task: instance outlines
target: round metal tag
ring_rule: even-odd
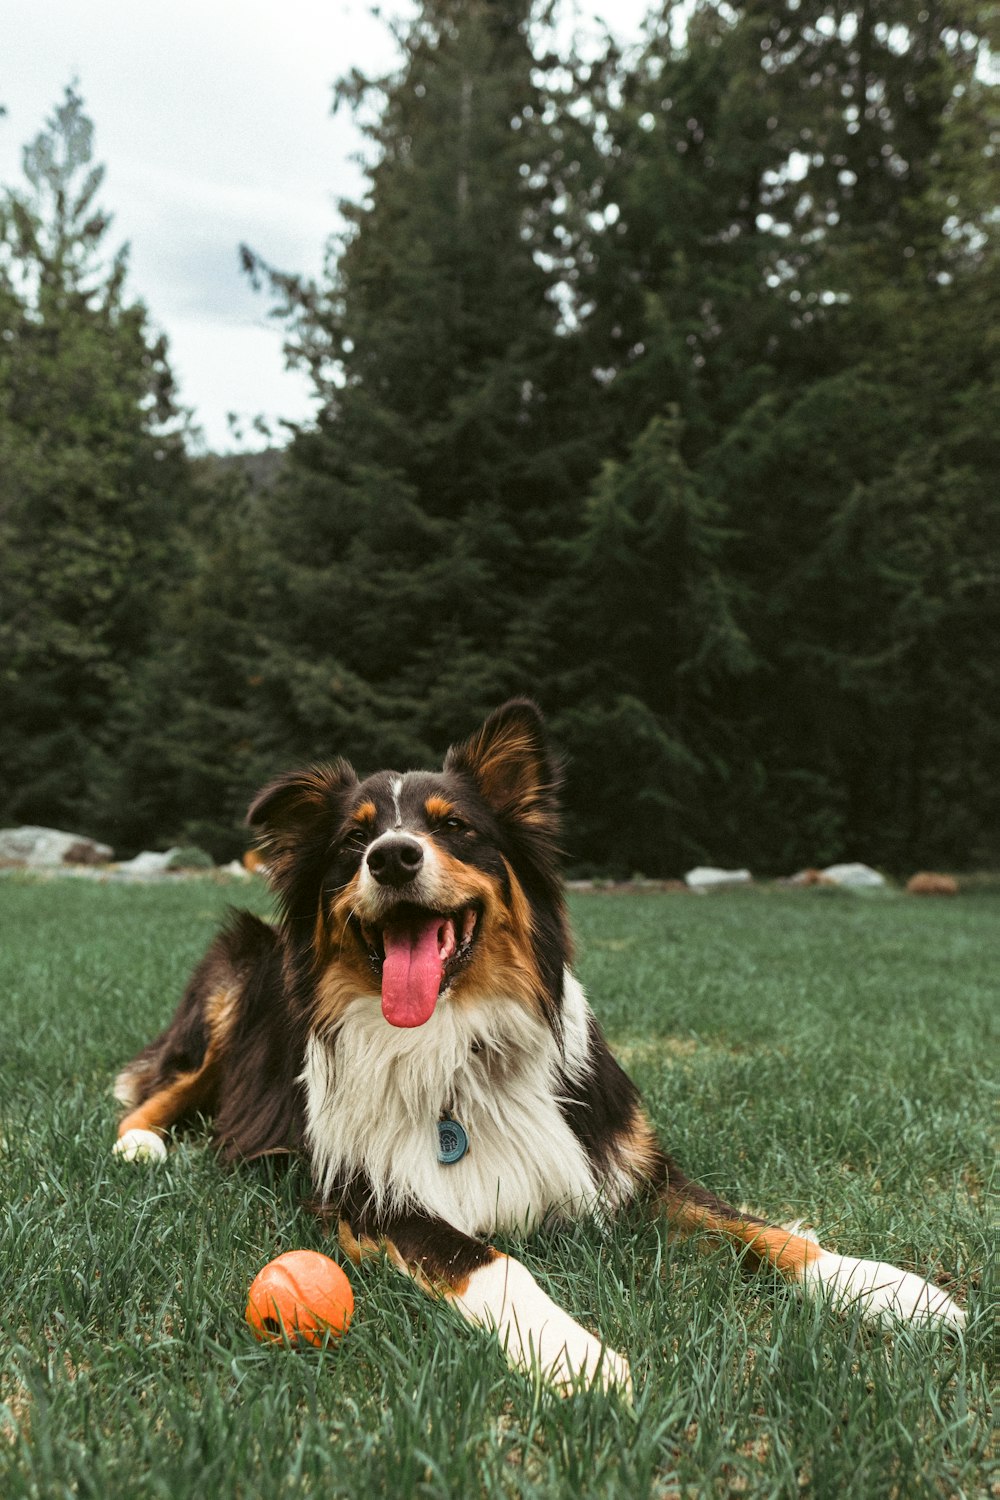
[[[438,1121],[438,1160],[443,1164],[454,1164],[464,1156],[468,1148],[468,1138],[461,1124],[450,1118],[445,1118]]]

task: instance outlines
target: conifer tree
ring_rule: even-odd
[[[546,645],[538,626],[541,602],[563,559],[557,545],[574,527],[583,484],[595,460],[569,373],[573,352],[557,335],[560,314],[553,295],[555,272],[542,258],[549,230],[545,161],[548,144],[532,46],[530,0],[427,0],[402,36],[400,71],[379,83],[354,77],[344,91],[364,116],[372,153],[369,190],[360,204],[344,206],[350,227],[344,241],[332,247],[326,282],[318,288],[279,278],[295,342],[326,399],[316,430],[297,435],[273,533],[276,552],[271,720],[311,753],[349,743],[364,760],[420,758],[500,697],[536,683]]]
[[[0,647],[3,707],[0,716],[0,815],[9,820],[65,824],[115,838],[115,745],[127,714],[131,676],[144,655],[160,588],[169,569],[171,535],[186,480],[164,341],[150,331],[146,308],[126,294],[126,250],[107,259],[104,244],[110,221],[97,202],[104,170],[93,164],[93,126],[73,88],[23,154],[27,187],[8,190],[0,201],[0,288],[4,317],[0,351],[0,522],[4,541],[0,585]]]
[[[997,521],[993,502],[995,363],[975,326],[989,323],[992,219],[986,184],[989,132],[982,16],[962,0],[935,7],[839,8],[807,0],[785,6],[701,4],[679,44],[670,5],[652,23],[647,46],[635,64],[611,52],[594,91],[593,191],[581,193],[575,224],[582,327],[606,385],[614,455],[629,466],[650,420],[672,401],[684,422],[679,455],[716,515],[729,612],[749,646],[738,671],[710,684],[701,738],[677,740],[694,755],[681,824],[714,827],[715,855],[778,869],[840,857],[969,860],[971,821],[941,813],[955,784],[956,724],[964,700],[978,728],[962,741],[961,759],[980,808],[993,805],[985,771],[997,730],[982,689],[983,652],[961,655],[973,618],[992,619],[983,540]]]
[[[776,294],[792,315],[780,378],[774,389],[733,426],[715,464],[716,482],[735,498],[734,517],[745,539],[732,563],[767,607],[754,638],[766,670],[756,683],[755,742],[769,740],[770,779],[790,815],[788,858],[842,857],[846,851],[902,869],[927,860],[965,864],[988,856],[985,829],[998,823],[990,773],[1000,726],[982,686],[998,657],[987,649],[995,614],[997,576],[986,537],[1000,532],[995,472],[997,359],[981,332],[996,316],[995,229],[983,190],[989,169],[988,80],[979,66],[982,17],[961,1],[930,9],[902,4],[883,16],[863,7],[833,16],[817,4],[788,14],[774,38],[785,68],[805,59],[813,97],[808,124],[799,119],[799,170],[780,185],[791,248],[775,270]]]
[[[263,499],[251,476],[254,462],[207,457],[193,463],[193,496],[177,541],[175,578],[154,619],[148,655],[132,682],[130,727],[117,755],[117,781],[122,809],[122,837],[128,842],[197,845],[224,862],[242,853],[246,843],[244,814],[254,791],[273,773],[274,763],[264,748],[260,702],[265,651],[260,625],[260,602],[266,578],[259,554]]]
[[[764,177],[783,163],[782,145],[774,136],[773,99],[758,83],[759,36],[756,26],[733,24],[731,12],[707,3],[696,8],[682,39],[672,5],[651,17],[639,56],[610,50],[588,79],[589,110],[572,98],[564,126],[586,170],[565,178],[579,337],[602,387],[602,435],[610,461],[597,485],[556,628],[572,667],[558,678],[559,726],[573,750],[572,808],[581,856],[599,869],[603,850],[619,871],[669,874],[706,859],[742,862],[748,857],[742,789],[757,773],[738,713],[756,657],[749,631],[747,590],[732,568],[732,493],[714,483],[710,459],[734,420],[772,384],[786,315],[766,296],[766,273],[776,240],[759,223]],[[591,795],[594,785],[614,787],[611,817]]]
[[[724,576],[724,513],[681,457],[682,426],[675,415],[651,419],[623,461],[607,463],[593,491],[571,584],[570,666],[560,681],[560,732],[573,756],[574,776],[569,795],[577,856],[593,867],[660,874],[714,853],[720,857],[718,829],[707,815],[704,787],[717,760],[733,753],[735,737],[722,709],[730,685],[753,667],[752,653],[738,620],[738,581]]]

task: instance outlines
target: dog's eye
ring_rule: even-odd
[[[441,826],[452,831],[464,831],[468,826],[462,819],[457,816],[453,815],[446,818],[443,822]]]

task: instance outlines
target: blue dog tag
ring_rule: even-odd
[[[454,1164],[464,1156],[468,1148],[468,1138],[464,1129],[457,1121],[447,1117],[438,1121],[438,1160],[443,1164]]]

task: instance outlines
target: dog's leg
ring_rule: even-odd
[[[243,1080],[269,1072],[283,1078],[271,1051],[262,1044],[265,1031],[261,1017],[281,1016],[280,952],[273,929],[248,913],[233,913],[193,973],[170,1025],[126,1066],[115,1082],[115,1096],[129,1110],[119,1125],[115,1153],[127,1160],[166,1158],[165,1135],[173,1125],[199,1111],[208,1116],[216,1112],[224,1063],[239,1082],[240,1103],[252,1090]],[[247,1021],[248,994],[256,998],[257,1013]],[[243,1038],[243,1051],[233,1058],[233,1040]],[[262,1099],[256,1100],[257,1113],[267,1113]]]
[[[199,1068],[180,1073],[159,1087],[126,1115],[119,1124],[114,1153],[128,1161],[165,1159],[167,1150],[164,1137],[178,1120],[199,1110],[209,1113],[213,1105],[218,1069],[213,1052],[210,1048]]]
[[[627,1362],[579,1325],[542,1290],[526,1267],[514,1258],[465,1235],[440,1220],[414,1213],[395,1216],[373,1228],[364,1215],[341,1219],[339,1232],[342,1245],[354,1261],[384,1250],[396,1265],[429,1292],[449,1302],[468,1322],[496,1333],[510,1366],[529,1375],[537,1375],[564,1395],[594,1383],[631,1394],[631,1378]]]
[[[746,1247],[747,1253],[759,1264],[772,1266],[782,1277],[805,1294],[818,1290],[840,1309],[856,1309],[867,1321],[937,1323],[959,1330],[965,1324],[965,1314],[947,1294],[918,1276],[887,1263],[844,1256],[824,1249],[812,1234],[795,1225],[780,1227],[734,1209],[688,1179],[667,1159],[667,1175],[660,1193],[669,1223],[682,1232],[706,1232]]]

